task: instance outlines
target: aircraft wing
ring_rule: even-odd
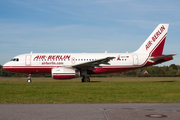
[[[94,67],[102,67],[98,65],[103,64],[111,65],[108,63],[111,59],[113,59],[116,57],[107,57],[105,58],[104,58],[92,61],[82,63],[73,65],[72,67],[79,69],[86,69],[91,70],[95,70]]]
[[[170,55],[166,55],[157,57],[149,57],[149,61],[151,62],[155,62],[159,60],[163,59],[174,56],[175,55],[177,54],[168,54]]]

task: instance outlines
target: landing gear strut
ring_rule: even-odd
[[[31,80],[31,73],[30,75],[29,73],[27,82],[29,83],[33,82]]]

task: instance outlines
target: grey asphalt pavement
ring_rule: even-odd
[[[165,120],[180,120],[180,103],[112,103],[113,104],[109,103],[105,104],[0,104],[0,120],[149,120],[156,120],[160,119]]]

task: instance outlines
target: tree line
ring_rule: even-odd
[[[106,74],[93,74],[89,76],[92,77],[180,77],[180,66],[178,65],[172,64],[169,66],[152,66],[144,68],[133,70],[125,72],[112,73]],[[14,73],[6,71],[3,68],[1,64],[0,67],[0,76],[5,77],[26,77],[29,75],[25,74],[19,73]],[[51,77],[51,74],[33,74],[32,77]]]

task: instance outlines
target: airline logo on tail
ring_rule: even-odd
[[[158,37],[162,34],[165,29],[166,28],[162,25],[160,29],[156,32],[152,38],[152,40],[148,41],[148,43],[146,45],[146,50],[148,50],[151,46],[153,43],[154,42],[158,39]]]

